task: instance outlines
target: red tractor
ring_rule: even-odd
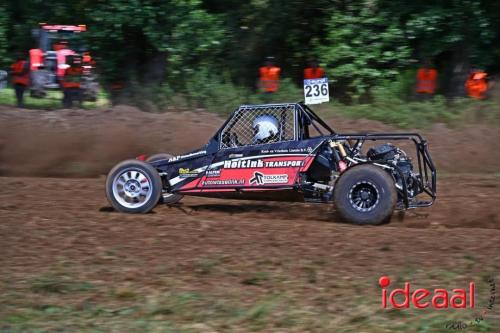
[[[46,91],[52,89],[59,89],[61,80],[64,75],[65,69],[69,67],[66,57],[73,55],[77,55],[82,59],[83,73],[81,84],[83,99],[87,101],[96,101],[98,90],[98,85],[95,72],[95,63],[92,59],[82,36],[87,30],[86,25],[52,25],[41,23],[39,29],[33,29],[32,34],[37,40],[38,47],[30,50],[31,88],[31,96],[41,98],[46,97]]]

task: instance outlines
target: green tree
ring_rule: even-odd
[[[4,4],[0,4],[0,68],[5,68],[12,61],[12,57],[9,56],[8,47],[9,45],[7,37],[8,18],[6,9]]]
[[[219,19],[203,10],[200,1],[194,0],[181,0],[159,1],[137,0],[132,1],[114,0],[100,3],[93,7],[87,9],[87,14],[90,34],[89,38],[90,44],[96,51],[103,75],[109,81],[117,80],[126,81],[133,79],[143,83],[162,83],[168,76],[173,80],[182,80],[185,75],[200,63],[213,62],[213,58],[221,47],[224,41],[224,33]]]
[[[398,71],[411,63],[411,50],[400,22],[392,13],[381,9],[372,1],[365,1],[351,4],[342,11],[334,10],[327,24],[327,35],[323,41],[316,40],[315,45],[319,52],[322,62],[328,65],[327,73],[334,85],[334,90],[346,91],[357,100],[368,92],[368,88],[385,80],[394,78],[398,75]]]

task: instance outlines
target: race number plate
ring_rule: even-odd
[[[328,78],[321,78],[319,79],[308,79],[304,80],[304,90],[305,104],[317,104],[327,102],[329,101],[329,95]]]

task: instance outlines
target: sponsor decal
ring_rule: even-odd
[[[185,178],[196,177],[200,174],[198,172],[191,170],[188,168],[179,168],[179,177],[181,178]]]
[[[303,166],[304,160],[287,160],[267,161],[263,161],[261,158],[257,160],[232,160],[224,161],[224,169],[234,169],[257,168],[278,168],[295,167],[299,167]]]
[[[228,160],[224,161],[224,168],[227,169],[235,169],[254,168],[263,168],[264,166],[264,162],[260,159],[256,160]]]
[[[305,147],[307,148],[299,148],[279,149],[265,149],[261,150],[261,153],[266,154],[270,154],[289,153],[299,153],[312,152],[314,148],[310,147]]]
[[[288,175],[286,174],[264,174],[260,172],[256,171],[257,172],[254,172],[253,176],[250,180],[250,184],[253,185],[276,184],[284,184],[288,183]]]
[[[208,186],[227,185],[244,185],[245,181],[244,179],[218,179],[214,180],[207,180],[203,181],[202,185],[204,186]]]
[[[204,150],[199,151],[194,152],[184,155],[180,155],[173,157],[168,160],[168,162],[172,162],[179,161],[179,160],[188,158],[193,157],[200,155],[205,155],[207,152]]]
[[[216,170],[207,170],[206,173],[206,177],[220,177],[221,171],[222,170],[218,169]]]
[[[303,160],[288,160],[284,161],[266,161],[265,163],[265,167],[268,168],[272,168],[291,167],[299,167],[303,166]]]

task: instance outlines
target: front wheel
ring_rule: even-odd
[[[335,185],[334,198],[335,207],[341,218],[347,222],[359,224],[379,224],[389,220],[394,210],[397,199],[397,195],[393,179],[388,173],[379,167],[368,164],[363,165],[354,166],[343,173]]]
[[[115,166],[109,173],[106,180],[106,195],[108,200],[113,207],[120,212],[133,213],[146,213],[152,210],[157,204],[160,198],[162,191],[162,183],[161,178],[156,170],[150,164],[136,160],[126,160]]]

